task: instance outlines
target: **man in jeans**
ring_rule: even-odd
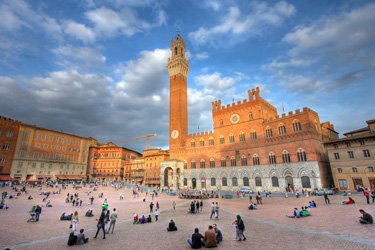
[[[38,204],[35,209],[35,217],[36,221],[39,221],[39,217],[42,211],[42,209]]]
[[[108,234],[111,228],[112,228],[112,235],[114,230],[114,229],[118,214],[117,215],[116,208],[114,208],[112,213],[110,217],[110,224],[107,232]]]

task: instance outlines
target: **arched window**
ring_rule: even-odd
[[[191,168],[196,168],[196,164],[195,159],[192,159],[191,162]]]
[[[232,177],[232,186],[238,186],[238,182],[237,177]]]
[[[247,166],[247,159],[245,155],[242,155],[241,158],[241,166]]]
[[[206,160],[202,159],[200,161],[200,168],[205,168],[205,161]]]
[[[285,135],[286,133],[286,127],[281,123],[280,123],[278,128],[279,134],[280,135]]]
[[[269,164],[276,164],[276,157],[274,153],[272,152],[270,152],[269,155]]]
[[[252,140],[256,140],[257,139],[257,135],[255,130],[253,128],[250,133],[250,139]]]
[[[223,120],[222,119],[218,122],[220,122],[220,126],[221,126],[225,125],[223,124]]]
[[[223,158],[221,158],[221,167],[226,167],[226,160],[223,156]]]
[[[271,178],[272,182],[272,186],[275,187],[279,187],[279,182],[277,177],[275,176],[274,176]]]
[[[297,120],[294,120],[293,123],[293,131],[296,132],[303,130],[302,129],[301,123]]]
[[[222,135],[220,135],[220,144],[224,144],[225,142],[224,136]]]
[[[236,166],[236,160],[234,156],[232,156],[231,159],[231,166],[234,167]]]
[[[214,140],[211,136],[209,139],[209,146],[213,146],[214,144]]]
[[[235,138],[232,132],[229,136],[229,142],[231,143],[235,143]]]
[[[282,153],[283,163],[289,163],[291,162],[290,157],[290,155],[288,151],[284,150]]]
[[[239,137],[239,141],[241,142],[245,142],[245,135],[242,130],[241,132],[240,130]]]
[[[258,176],[256,177],[255,178],[255,184],[257,187],[261,187],[262,185],[262,181],[260,177]]]
[[[249,178],[247,177],[243,177],[243,185],[248,187],[249,185]]]
[[[299,148],[297,152],[298,161],[301,162],[303,162],[307,161],[307,157],[305,151],[301,148]]]
[[[195,140],[191,140],[191,147],[194,148],[195,146]]]
[[[256,154],[254,154],[253,157],[253,165],[260,165],[260,163],[259,156]]]
[[[215,161],[212,157],[210,160],[210,168],[215,168]]]
[[[301,178],[302,188],[311,188],[311,184],[310,179],[308,176],[302,176]]]
[[[203,147],[205,145],[204,140],[203,138],[200,138],[200,146]]]
[[[216,186],[216,178],[211,178],[211,186]]]
[[[222,186],[227,186],[227,179],[228,178],[224,177],[222,179]]]
[[[273,137],[272,130],[270,127],[266,127],[266,137],[268,138],[272,138]]]
[[[187,186],[187,178],[184,178],[183,181],[184,186]]]
[[[253,114],[250,112],[248,115],[249,120],[252,120],[253,118]]]

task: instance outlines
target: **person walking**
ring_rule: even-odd
[[[172,202],[173,210],[175,210],[176,206],[176,202],[174,201]]]
[[[38,204],[35,209],[35,219],[37,223],[39,220],[40,215],[42,211],[42,209]]]
[[[108,234],[111,228],[112,228],[112,232],[111,233],[113,234],[116,222],[118,215],[116,211],[116,208],[114,208],[113,211],[110,216],[110,224],[107,232]]]
[[[72,230],[75,231],[77,230],[78,218],[78,211],[75,211],[73,214],[72,219],[71,217]]]
[[[325,190],[323,194],[324,198],[325,204],[330,204],[330,199],[328,198],[328,194]]]
[[[374,204],[375,200],[375,190],[372,190],[371,193],[372,201]]]
[[[369,198],[370,194],[368,190],[368,188],[365,188],[363,191],[363,193],[366,199],[367,204],[370,204]]]
[[[150,208],[150,213],[153,213],[153,207],[154,205],[152,201],[149,206]]]
[[[158,216],[159,218],[160,213],[159,209],[156,208],[155,211],[155,221],[158,221]]]
[[[245,230],[245,226],[243,221],[240,215],[238,215],[237,214],[236,219],[233,224],[236,225],[236,240],[241,241],[246,241],[246,238],[244,234],[243,233]]]
[[[99,219],[97,219],[98,223],[97,226],[97,230],[96,234],[94,238],[96,239],[98,234],[101,228],[103,232],[103,239],[105,239],[105,218],[106,216],[104,212],[102,212]]]
[[[214,217],[215,213],[215,209],[216,211],[215,207],[215,203],[213,202],[212,201],[211,208],[211,213],[210,218],[211,220],[213,215]]]
[[[108,232],[110,221],[110,210],[108,210],[106,211],[105,222],[105,230],[108,234]]]

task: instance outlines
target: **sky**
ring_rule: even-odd
[[[71,133],[86,137],[93,137],[102,142],[109,141],[141,152],[146,146],[146,139],[128,141],[133,137],[154,133],[158,136],[151,139],[151,147],[167,149],[169,141],[169,78],[167,68],[167,61],[170,55],[170,42],[179,33],[185,39],[190,68],[188,80],[189,133],[212,130],[211,102],[220,99],[226,104],[247,98],[247,90],[260,86],[262,97],[278,108],[279,113],[292,111],[308,107],[318,112],[321,122],[330,121],[341,135],[346,132],[367,126],[366,120],[375,119],[375,3],[371,1],[313,0],[278,1],[224,0],[125,0],[42,0],[0,0],[0,115],[45,128]]]

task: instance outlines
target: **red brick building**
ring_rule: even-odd
[[[333,183],[326,150],[323,146],[323,142],[338,138],[333,126],[328,122],[321,124],[318,114],[314,111],[305,107],[301,110],[279,115],[276,108],[271,104],[262,98],[258,87],[247,92],[249,98],[224,105],[220,99],[212,103],[213,131],[209,131],[192,134],[188,134],[187,90],[187,76],[189,69],[189,65],[185,56],[186,44],[179,34],[171,43],[171,57],[168,61],[168,68],[170,76],[170,160],[161,163],[161,184],[173,189],[183,188],[192,188],[234,190],[245,185],[255,190],[286,191],[286,190],[323,188]]]
[[[20,124],[21,122],[11,119],[6,117],[0,116],[0,180],[11,180],[10,174],[13,161],[13,158],[15,153],[19,130]]]
[[[120,147],[111,142],[106,143],[98,143],[90,148],[90,154],[87,173],[90,179],[111,180],[117,181],[121,181],[130,179],[130,175],[126,170],[126,165],[132,160],[142,156],[141,154],[135,151],[126,148]]]

